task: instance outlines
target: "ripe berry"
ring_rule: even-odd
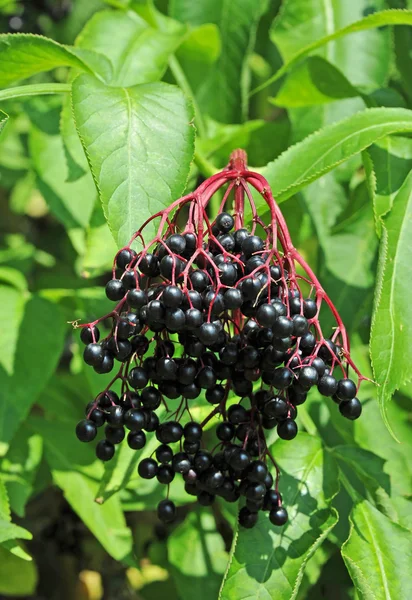
[[[144,428],[146,422],[145,415],[143,411],[139,409],[129,409],[124,416],[124,423],[128,429],[134,431],[138,431]]]
[[[112,406],[107,409],[107,415],[106,419],[108,424],[114,427],[121,427],[124,422],[124,412],[121,406]]]
[[[239,523],[242,527],[247,528],[251,528],[255,526],[258,520],[258,513],[254,512],[252,512],[245,506],[240,510],[239,515]]]
[[[269,518],[272,524],[276,526],[282,526],[287,523],[288,518],[288,514],[286,510],[283,506],[279,506],[277,507],[272,509],[269,513]]]
[[[234,448],[230,455],[229,463],[232,468],[236,470],[242,470],[248,466],[250,462],[250,458],[247,452],[241,448]]]
[[[211,494],[206,491],[203,491],[199,493],[198,498],[198,503],[202,506],[209,506],[213,503],[215,499],[215,495]]]
[[[207,401],[211,404],[218,404],[222,401],[225,396],[225,390],[222,385],[218,385],[213,388],[208,390],[207,389],[205,396]]]
[[[181,289],[176,286],[170,285],[164,289],[162,296],[162,301],[165,306],[171,308],[176,308],[180,306],[182,302],[183,298],[183,293]]]
[[[170,523],[174,521],[176,514],[176,507],[173,501],[169,500],[162,500],[157,507],[157,514],[159,519],[164,523]]]
[[[308,332],[309,326],[308,322],[305,316],[299,314],[295,314],[292,318],[293,328],[292,334],[297,337],[301,337],[303,335]]]
[[[244,422],[247,420],[247,412],[245,408],[243,406],[234,404],[236,405],[231,405],[228,410],[228,419],[231,423],[236,425],[237,424]]]
[[[258,309],[256,314],[256,318],[259,323],[262,327],[272,327],[275,323],[278,317],[277,312],[274,306],[270,304],[262,304]]]
[[[292,334],[293,330],[293,321],[285,316],[278,316],[272,328],[275,336],[281,338],[286,337]]]
[[[122,249],[117,255],[116,262],[117,266],[119,269],[123,269],[135,258],[136,254],[134,250],[127,248]]]
[[[84,327],[81,329],[80,338],[82,342],[86,345],[96,342],[96,343],[99,341],[100,337],[100,332],[97,326],[94,326],[90,327]],[[93,333],[94,335],[94,341],[93,338]]]
[[[122,442],[125,436],[125,432],[123,427],[112,427],[108,425],[105,429],[105,436],[107,440],[113,444],[118,444]]]
[[[166,240],[166,244],[170,249],[173,253],[181,255],[183,254],[186,248],[186,241],[184,237],[182,235],[178,234],[173,234]]]
[[[207,345],[211,345],[217,341],[219,335],[219,331],[217,327],[214,323],[203,323],[199,329],[197,333],[199,339],[203,344]]]
[[[288,418],[280,423],[277,427],[277,433],[280,438],[286,440],[291,440],[296,437],[298,430],[296,423],[292,419]]]
[[[151,458],[145,458],[139,463],[138,468],[138,475],[144,479],[150,479],[154,478],[157,474],[158,470],[158,466],[155,460]]]
[[[249,481],[259,483],[264,483],[266,478],[268,474],[268,470],[266,465],[263,461],[257,460],[250,465],[247,473],[247,477]],[[266,488],[265,491],[266,494]]]
[[[252,235],[245,238],[242,243],[241,248],[243,253],[244,253],[247,259],[253,254],[257,252],[262,251],[264,247],[264,243],[262,239],[256,235]]]
[[[159,391],[153,386],[148,386],[142,391],[141,396],[142,404],[144,408],[152,410],[156,410],[160,406],[161,402],[161,395]]]
[[[148,276],[153,277],[158,275],[160,270],[159,267],[159,262],[158,257],[150,253],[148,253],[142,257],[138,265],[140,270],[143,274]]]
[[[317,312],[317,306],[315,300],[314,300],[310,298],[304,300],[303,305],[303,310],[304,316],[308,319],[314,318],[316,316]]]
[[[281,419],[286,418],[288,411],[288,406],[285,400],[279,397],[275,397],[267,401],[264,406],[263,411],[266,416],[270,418],[277,418]]]
[[[356,385],[351,379],[346,378],[338,381],[337,386],[336,396],[341,400],[350,400],[355,398],[357,390]]]
[[[186,424],[183,430],[183,434],[185,438],[188,442],[195,442],[199,441],[202,437],[203,432],[202,428],[200,424],[193,421]]]
[[[357,419],[361,414],[362,410],[362,406],[360,402],[357,398],[353,398],[346,400],[342,400],[339,405],[339,409],[341,414],[345,417],[351,420]]]
[[[224,304],[227,309],[235,309],[240,308],[244,300],[242,293],[240,289],[230,288],[225,291],[224,297]]]
[[[104,412],[98,408],[94,408],[90,413],[89,417],[88,418],[95,423],[97,427],[99,427],[103,425],[106,419],[106,416]]]
[[[97,426],[92,420],[88,419],[84,419],[77,424],[76,429],[76,434],[78,439],[83,442],[90,442],[96,437],[97,433]]]
[[[126,298],[128,306],[132,308],[136,308],[139,309],[146,305],[147,301],[147,295],[145,291],[137,289],[131,289],[127,294],[127,298]]]
[[[166,444],[172,443],[176,442],[180,440],[183,434],[183,428],[181,424],[175,421],[169,421],[164,423],[157,429],[156,434],[157,438],[161,443]]]
[[[88,365],[93,366],[98,366],[102,361],[104,357],[104,351],[103,347],[99,344],[95,343],[89,343],[84,350],[83,356],[84,360]]]
[[[217,438],[222,441],[230,441],[233,437],[235,433],[235,428],[233,424],[228,422],[223,422],[218,425],[216,432]]]
[[[163,464],[159,466],[157,474],[157,478],[159,482],[159,483],[167,485],[171,483],[173,480],[175,476],[175,472],[171,466],[166,464]]]
[[[305,366],[299,371],[298,380],[301,387],[305,390],[309,390],[313,386],[317,384],[318,380],[318,374],[316,370],[313,366]]]
[[[283,390],[290,386],[293,380],[293,374],[291,370],[286,367],[278,368],[273,372],[272,383],[275,388]]]
[[[113,458],[115,452],[115,448],[113,444],[107,440],[105,439],[99,441],[96,447],[96,457],[103,461],[107,461]]]
[[[122,281],[117,279],[113,279],[108,282],[105,289],[107,298],[113,301],[118,301],[122,299],[126,293],[126,289]]]
[[[148,381],[148,377],[146,371],[141,367],[135,367],[128,373],[128,380],[130,385],[135,389],[142,389],[147,385]]]
[[[189,457],[186,453],[182,452],[177,452],[173,457],[172,462],[172,466],[175,472],[183,474],[187,473],[191,467],[191,462]]]
[[[230,231],[234,226],[234,221],[233,216],[227,213],[220,213],[217,217],[215,222],[217,227],[222,233],[226,233]]]
[[[129,447],[136,450],[142,449],[145,445],[146,441],[146,436],[144,432],[142,431],[130,431],[128,435],[127,440]]]
[[[331,375],[324,374],[320,379],[318,383],[318,391],[323,395],[328,397],[332,396],[336,393],[338,384],[337,380]]]
[[[190,330],[194,330],[198,328],[202,325],[203,321],[203,313],[199,310],[195,308],[190,308],[192,309],[187,310],[185,314],[185,318],[186,328]]]

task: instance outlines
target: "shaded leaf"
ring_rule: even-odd
[[[78,442],[74,432],[75,422],[66,422],[52,421],[31,417],[30,426],[44,438],[46,458],[51,470],[54,482],[62,489],[66,499],[85,524],[91,531],[109,554],[117,560],[127,560],[132,548],[132,538],[130,530],[126,526],[124,516],[118,499],[113,498],[102,506],[97,505],[94,500],[103,471],[103,465],[96,458],[92,447]]]
[[[201,110],[219,122],[231,123],[240,122],[245,114],[247,107],[247,95],[249,87],[249,78],[247,61],[254,42],[258,20],[266,7],[266,0],[238,0],[235,4],[230,0],[214,0],[194,2],[190,0],[173,0],[170,9],[171,16],[182,22],[195,26],[199,26],[208,23],[216,24],[219,28],[222,43],[221,52],[214,68],[204,80],[197,93],[197,99]]]
[[[172,199],[180,196],[185,186],[193,153],[194,129],[191,123],[194,113],[179,88],[163,83],[142,84],[131,88],[109,88],[94,78],[81,75],[73,82],[73,107],[78,130],[88,156],[99,189],[104,211],[115,240],[120,247],[129,241],[132,235],[147,218],[171,203]]]
[[[224,542],[220,534],[216,529],[216,523],[213,515],[209,510],[201,508],[190,513],[183,523],[175,529],[168,539],[168,559],[172,576],[181,600],[190,600],[195,597],[201,600],[207,600],[217,597],[222,578],[226,568],[228,556],[224,548]]]
[[[57,306],[50,302],[37,296],[32,296],[26,304],[25,310],[19,333],[15,355],[13,375],[9,375],[1,368],[0,373],[0,455],[5,453],[8,444],[15,433],[20,423],[27,415],[32,405],[47,383],[56,366],[63,348],[64,326],[61,314]]]

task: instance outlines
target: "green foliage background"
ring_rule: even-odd
[[[0,423],[0,596],[44,599],[115,599],[246,600],[251,598],[405,600],[412,598],[412,436],[410,412],[412,393],[412,305],[410,301],[412,273],[412,2],[408,0],[115,0],[21,2],[2,0],[0,48]],[[172,485],[172,496],[183,504],[176,527],[158,527],[153,511],[162,493],[156,482],[138,480],[135,453],[124,447],[106,467],[96,460],[93,449],[76,441],[73,430],[88,401],[102,389],[104,378],[83,367],[78,337],[67,322],[106,312],[104,289],[114,252],[146,218],[226,164],[231,151],[239,146],[247,149],[250,166],[265,174],[286,217],[294,242],[321,280],[348,326],[355,360],[372,381],[362,384],[363,417],[354,423],[342,420],[334,404],[313,394],[299,412],[300,435],[291,443],[272,439],[272,449],[282,469],[282,491],[291,522],[276,530],[263,514],[256,529],[237,531],[236,511],[219,504],[213,511],[191,506],[178,483]],[[141,452],[150,455],[154,440]]]

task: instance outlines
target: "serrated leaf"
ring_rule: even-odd
[[[380,237],[382,228],[381,219],[391,208],[396,195],[412,167],[412,140],[396,136],[390,136],[373,145],[366,151],[370,160],[367,165],[365,156],[364,161],[365,170],[368,177],[373,177],[374,181],[369,186],[369,193],[373,203],[377,232]]]
[[[392,211],[382,220],[382,233],[379,264],[372,324],[370,346],[373,370],[378,387],[378,398],[384,420],[389,427],[386,411],[386,405],[395,390],[412,378],[412,353],[409,341],[412,331],[412,317],[409,300],[410,282],[412,275],[412,265],[410,259],[410,241],[412,233],[412,172],[395,197]]]
[[[247,600],[258,597],[267,598],[277,597],[279,600],[296,598],[303,575],[306,563],[325,539],[337,522],[337,517],[330,507],[331,500],[338,491],[337,469],[333,459],[323,448],[320,439],[301,432],[295,440],[292,453],[289,442],[279,440],[272,446],[271,451],[281,470],[280,490],[289,514],[289,523],[282,528],[271,526],[267,513],[261,514],[257,525],[251,530],[241,529],[237,532],[229,561],[229,565],[220,596],[221,600],[231,600],[234,596],[239,600]]]
[[[262,173],[268,180],[277,201],[282,202],[291,196],[304,186],[363,150],[378,140],[393,133],[405,131],[412,131],[412,111],[404,109],[375,108],[369,109],[326,127],[306,138],[301,142],[291,147],[278,158],[263,169]],[[259,200],[259,207],[263,206],[263,202]]]
[[[132,11],[125,13],[106,10],[96,13],[88,22],[76,41],[76,46],[104,54],[112,62],[113,70],[110,85],[115,86],[130,87],[140,83],[155,81],[161,78],[167,67],[168,60],[183,38],[185,31],[183,26],[179,27],[173,31],[162,31],[152,28],[139,16]]]
[[[224,547],[224,540],[216,529],[216,522],[214,516],[209,510],[201,508],[190,513],[183,523],[175,529],[168,539],[167,545],[171,574],[178,590],[179,596],[182,600],[190,600],[195,597],[201,600],[209,600],[217,597],[222,578],[226,568],[228,555]]]
[[[170,5],[170,15],[182,22],[195,26],[211,23],[215,24],[219,27],[222,45],[220,55],[213,69],[204,79],[197,91],[197,100],[202,111],[218,121],[228,123],[234,123],[242,121],[247,107],[247,96],[249,85],[248,59],[254,42],[258,20],[266,8],[266,0],[239,0],[235,3],[230,0],[204,0],[196,2],[189,0],[174,0]]]
[[[342,556],[360,597],[366,600],[387,600],[401,598],[409,598],[412,594],[412,576],[409,566],[412,559],[412,544],[410,531],[392,522],[368,502],[364,500],[356,505],[352,511],[351,516],[352,526],[349,538],[342,547]]]
[[[339,69],[353,85],[374,88],[384,86],[390,66],[390,33],[386,30],[372,30],[359,32],[349,37],[344,37],[328,44],[320,44],[320,40],[333,34],[365,16],[364,7],[358,0],[346,0],[343,4],[334,0],[286,0],[279,15],[274,21],[270,33],[271,38],[277,45],[285,62],[290,61],[295,55],[314,43],[319,43],[316,53]],[[368,8],[375,11],[385,8],[383,0],[370,0]]]
[[[61,311],[52,303],[37,296],[32,296],[26,304],[24,314],[19,331],[14,362],[13,375],[8,375],[1,367],[0,372],[0,455],[4,454],[10,441],[15,433],[20,423],[27,415],[31,406],[46,385],[48,380],[55,368],[63,348],[64,328]]]
[[[7,454],[0,462],[0,474],[7,488],[10,504],[12,509],[18,516],[23,517],[25,506],[32,492],[34,480],[42,458],[42,451],[43,445],[40,437],[32,434],[26,427],[21,427],[14,438]]]
[[[90,50],[82,50],[59,44],[51,39],[32,34],[0,34],[0,86],[5,87],[15,81],[27,78],[37,73],[50,70],[60,66],[69,66],[95,74],[105,79],[110,79],[111,66],[106,57]],[[9,68],[11,63],[14,68]]]
[[[132,547],[132,538],[130,530],[126,526],[124,516],[118,498],[112,498],[102,506],[97,505],[94,500],[103,472],[103,464],[96,459],[93,448],[89,445],[78,443],[74,432],[75,422],[67,422],[53,421],[32,417],[28,423],[32,429],[43,437],[46,459],[50,467],[54,481],[62,490],[67,500],[78,515],[110,555],[117,560],[128,560]]]
[[[412,25],[412,11],[406,10],[384,10],[373,14],[333,32],[333,26],[330,30],[332,33],[320,38],[315,35],[313,39],[316,40],[292,54],[290,59],[273,75],[252,92],[255,93],[265,88],[282,77],[293,66],[303,58],[333,41],[341,38],[349,34],[391,25]],[[347,67],[352,69],[353,60]],[[358,62],[355,57],[355,64]],[[350,78],[350,73],[346,73]],[[352,84],[357,84],[353,80]],[[329,2],[326,6],[330,7]],[[301,20],[301,14],[298,19]]]
[[[93,77],[81,75],[73,82],[73,107],[78,130],[88,156],[99,191],[106,217],[116,242],[120,247],[129,241],[132,235],[147,218],[170,204],[172,200],[180,196],[185,186],[193,153],[194,129],[191,123],[194,112],[179,88],[163,83],[144,84],[128,88],[109,88]]]

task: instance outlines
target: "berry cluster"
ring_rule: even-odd
[[[316,386],[322,395],[333,398],[343,416],[353,420],[361,415],[361,405],[355,394],[362,377],[350,357],[346,332],[338,313],[308,265],[293,246],[285,222],[264,177],[247,169],[243,151],[235,151],[226,169],[202,183],[198,189],[149,219],[115,258],[112,279],[106,284],[106,296],[117,305],[108,315],[81,326],[81,340],[85,344],[84,361],[98,373],[109,373],[117,360],[120,368],[107,388],[86,408],[86,418],[77,425],[77,438],[88,443],[97,436],[98,428],[105,425],[104,435],[95,449],[99,459],[109,461],[126,435],[129,447],[139,451],[145,446],[147,433],[154,432],[159,444],[152,456],[139,461],[138,475],[169,486],[178,473],[185,479],[185,490],[203,505],[210,505],[217,495],[231,503],[243,496],[246,502],[239,514],[239,523],[246,528],[255,525],[259,510],[266,510],[273,525],[283,525],[288,519],[278,488],[280,471],[266,444],[265,431],[275,428],[280,439],[291,440],[297,435],[297,407],[304,403],[311,388]],[[319,311],[324,302],[337,320],[332,336],[325,339],[319,321]],[[190,406],[197,397],[213,406],[202,424],[191,419]],[[270,222],[267,226],[257,213],[250,186],[263,196],[270,209]],[[177,508],[167,497],[158,506],[159,519],[172,522]],[[207,210],[209,201],[221,188],[225,190],[217,218],[210,219]],[[142,234],[154,219],[161,219],[156,235],[147,245]],[[244,202],[247,197],[252,212],[250,229],[244,227]],[[111,323],[109,334],[101,341],[98,324],[109,319]],[[204,427],[214,417],[217,421],[214,441]],[[356,383],[347,377],[350,366],[358,378]],[[158,414],[162,406],[166,417],[160,422]],[[120,382],[120,393],[113,391],[114,382]],[[267,465],[273,465],[276,475],[274,480]],[[233,199],[233,212],[227,209]]]

